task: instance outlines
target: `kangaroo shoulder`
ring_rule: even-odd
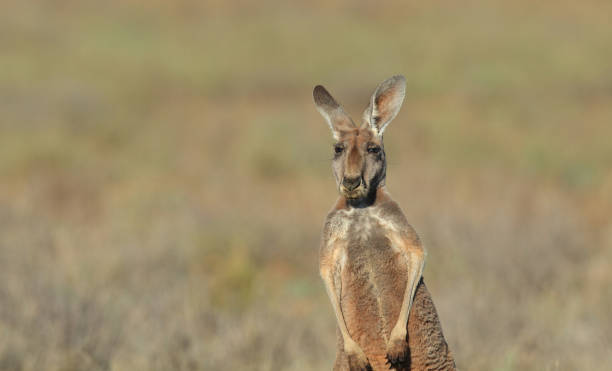
[[[398,203],[390,199],[379,205],[379,214],[381,218],[387,220],[395,225],[399,232],[413,241],[414,244],[419,245],[421,244],[420,240],[415,230],[412,226],[408,221],[404,213]]]
[[[351,221],[350,218],[350,212],[343,210],[332,210],[326,217],[323,229],[323,234],[322,236],[324,241],[328,240],[339,239],[343,238],[346,234],[348,230]]]

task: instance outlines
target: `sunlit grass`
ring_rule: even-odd
[[[612,68],[610,6],[600,2],[572,3],[545,2],[391,3],[384,7],[352,2],[318,2],[303,6],[249,1],[234,4],[181,2],[43,3],[8,2],[0,18],[0,297],[0,369],[21,370],[256,369],[329,370],[335,349],[334,317],[317,274],[318,235],[326,211],[333,203],[336,187],[329,167],[332,137],[312,105],[311,88],[323,83],[358,121],[376,84],[392,74],[403,73],[408,81],[406,103],[384,138],[389,162],[387,185],[431,251],[426,276],[459,368],[473,370],[508,370],[581,368],[608,370],[612,365],[609,312],[611,279],[609,258],[612,181]]]

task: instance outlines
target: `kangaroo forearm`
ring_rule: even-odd
[[[408,274],[406,287],[404,293],[402,304],[396,325],[399,329],[405,329],[408,319],[417,286],[422,274],[425,262],[425,258],[422,252],[413,251],[413,252],[407,254],[407,266]]]
[[[332,304],[333,308],[339,328],[345,344],[348,342],[352,341],[349,334],[340,305],[341,285],[340,278],[336,279],[334,272],[326,272],[322,274],[326,289],[328,295]]]

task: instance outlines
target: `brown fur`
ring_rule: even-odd
[[[338,349],[334,370],[389,370],[388,362],[397,370],[455,370],[454,362],[443,335],[435,308],[421,276],[426,254],[416,233],[408,223],[399,206],[390,197],[385,189],[386,162],[382,139],[382,131],[398,111],[403,99],[405,84],[402,77],[394,77],[380,84],[364,114],[366,121],[359,129],[354,125],[347,128],[347,122],[352,122],[328,92],[322,87],[315,88],[315,103],[330,125],[337,140],[333,168],[341,196],[335,206],[327,216],[320,253],[320,269],[338,321]],[[347,179],[359,179],[359,183],[347,183]]]
[[[408,341],[410,352],[410,361],[399,370],[455,370],[454,360],[445,340],[434,304],[423,280],[421,280],[416,292],[408,323]],[[337,343],[338,351],[334,365],[334,370],[349,370],[347,356],[343,350],[343,340],[337,329]],[[379,350],[378,356],[366,353],[374,369],[389,370],[384,354],[381,355]]]
[[[383,229],[378,225],[366,239],[350,238],[346,246],[347,262],[342,272],[342,284],[341,307],[350,335],[360,346],[365,353],[373,370],[388,370],[386,355],[386,343],[389,339],[391,330],[398,316],[402,299],[401,295],[406,285],[406,275],[405,266],[398,253],[390,247],[391,242],[384,234]],[[425,284],[421,278],[415,294],[407,325],[410,360],[396,369],[405,370],[455,370],[454,361],[444,337],[435,307]],[[399,207],[389,196],[383,188],[378,188],[376,202],[366,209],[376,210],[383,218],[406,226],[406,238],[416,245],[420,245],[419,238],[412,228],[406,223]],[[323,235],[324,241],[339,238],[338,226],[334,224],[339,217],[338,212],[350,210],[342,196],[327,218]],[[343,339],[338,330],[337,346],[339,347],[333,370],[349,370],[347,355],[344,351]],[[359,220],[366,212],[353,211],[349,219],[348,236],[359,236]],[[322,247],[321,256],[321,265],[334,264],[328,251]]]

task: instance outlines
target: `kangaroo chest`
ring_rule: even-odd
[[[360,343],[367,344],[365,348],[383,349],[392,327],[397,319],[406,282],[405,263],[398,248],[394,245],[392,235],[399,233],[399,228],[388,218],[376,208],[341,210],[333,221],[337,239],[343,241],[342,262],[341,305],[350,334],[360,339]]]
[[[373,248],[382,248],[381,244],[381,240],[388,239],[394,233],[398,233],[398,228],[392,220],[384,215],[378,207],[368,207],[370,208],[342,210],[338,211],[331,221],[334,240],[343,241],[350,246],[354,245],[359,246],[367,245]]]
[[[399,232],[399,228],[391,219],[387,217],[376,206],[371,208],[343,210],[339,211],[333,219],[332,224],[336,241],[342,241],[344,266],[350,277],[366,279],[370,281],[386,274],[385,270],[396,264],[400,251],[393,243],[393,236]]]

